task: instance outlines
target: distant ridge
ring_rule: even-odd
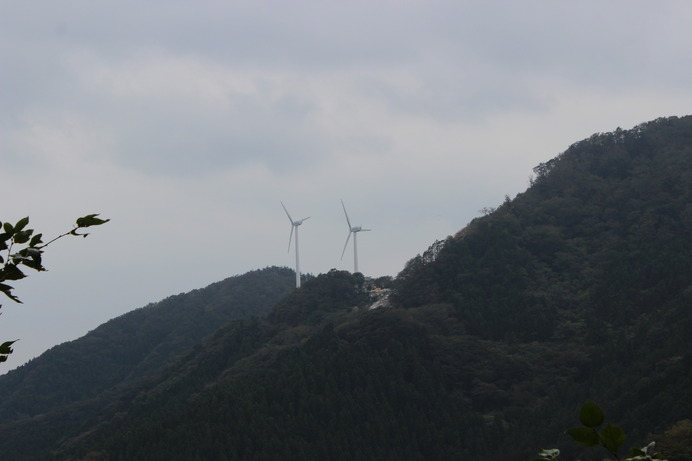
[[[214,283],[205,288],[173,296],[120,316],[100,326],[83,337],[54,347],[30,362],[0,377],[0,424],[36,415],[76,401],[94,398],[107,389],[154,373],[167,365],[228,321],[267,313],[276,302],[291,290],[292,269],[269,267]]]

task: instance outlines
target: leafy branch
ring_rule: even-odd
[[[619,453],[624,443],[626,436],[622,429],[610,423],[604,425],[605,415],[599,406],[592,402],[588,402],[580,408],[579,417],[581,425],[568,429],[565,433],[571,436],[574,441],[580,445],[587,447],[603,447],[616,461],[650,461],[657,460],[664,461],[660,454],[655,452],[655,442],[651,442],[647,446],[640,448],[632,448],[629,457],[621,458]],[[559,449],[543,449],[533,461],[557,461],[560,453]]]
[[[28,229],[29,217],[23,218],[13,225],[9,222],[0,223],[0,291],[13,301],[21,303],[20,299],[12,293],[13,287],[4,282],[9,281],[16,281],[28,277],[21,268],[29,268],[39,272],[47,270],[42,263],[42,255],[45,248],[56,241],[69,235],[85,237],[90,234],[79,231],[89,227],[101,225],[109,221],[109,219],[100,219],[98,214],[90,214],[77,219],[75,225],[71,230],[59,235],[47,242],[42,242],[42,233],[34,233],[34,229]],[[8,355],[12,353],[12,346],[17,340],[0,343],[0,363],[7,360]]]

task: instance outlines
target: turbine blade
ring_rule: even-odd
[[[288,250],[287,253],[290,253],[291,242],[294,229],[295,229],[295,226],[292,224],[291,230],[289,238],[288,246]]]
[[[346,249],[350,239],[352,232],[349,231],[346,242],[343,249],[341,257],[342,260],[345,253]]]
[[[342,205],[347,221],[349,227],[349,231],[350,230],[352,226],[351,225],[349,217],[346,211],[346,209],[343,200],[341,200]]]
[[[288,218],[292,225],[293,223],[293,221],[289,213],[286,208],[282,202],[280,202],[288,217]]]

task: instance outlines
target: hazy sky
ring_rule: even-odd
[[[359,236],[359,267],[367,276],[396,275],[408,260],[437,240],[459,231],[485,207],[492,207],[526,189],[533,167],[594,133],[623,129],[663,116],[692,114],[692,1],[403,1],[210,1],[0,0],[0,188],[3,198],[0,221],[15,221],[29,214],[32,227],[50,237],[70,228],[76,217],[97,212],[113,220],[86,239],[63,239],[47,249],[44,262],[50,270],[14,284],[25,305],[3,300],[0,340],[19,339],[13,357],[0,370],[5,372],[58,343],[77,338],[107,320],[170,295],[202,287],[226,277],[273,265],[294,266],[294,255],[287,252],[290,225],[279,201],[283,201],[295,219],[312,216],[301,228],[301,269],[313,274],[354,267],[350,250],[340,259],[348,231],[339,199],[345,201],[353,224],[374,229]]]

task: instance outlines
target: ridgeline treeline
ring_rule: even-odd
[[[579,452],[562,432],[572,426],[581,403],[595,400],[628,435],[631,446],[656,438],[659,450],[671,461],[689,461],[692,451],[692,246],[692,117],[671,117],[590,137],[536,168],[530,188],[411,260],[393,282],[388,306],[373,310],[361,274],[333,271],[308,280],[300,290],[291,291],[292,270],[271,268],[234,278],[232,291],[216,285],[172,298],[109,322],[80,340],[58,346],[32,362],[0,378],[0,459],[11,460],[374,460],[529,460],[540,448],[559,446],[565,459],[597,459],[598,453]],[[195,326],[199,315],[225,309],[233,312],[211,319],[205,328]]]

